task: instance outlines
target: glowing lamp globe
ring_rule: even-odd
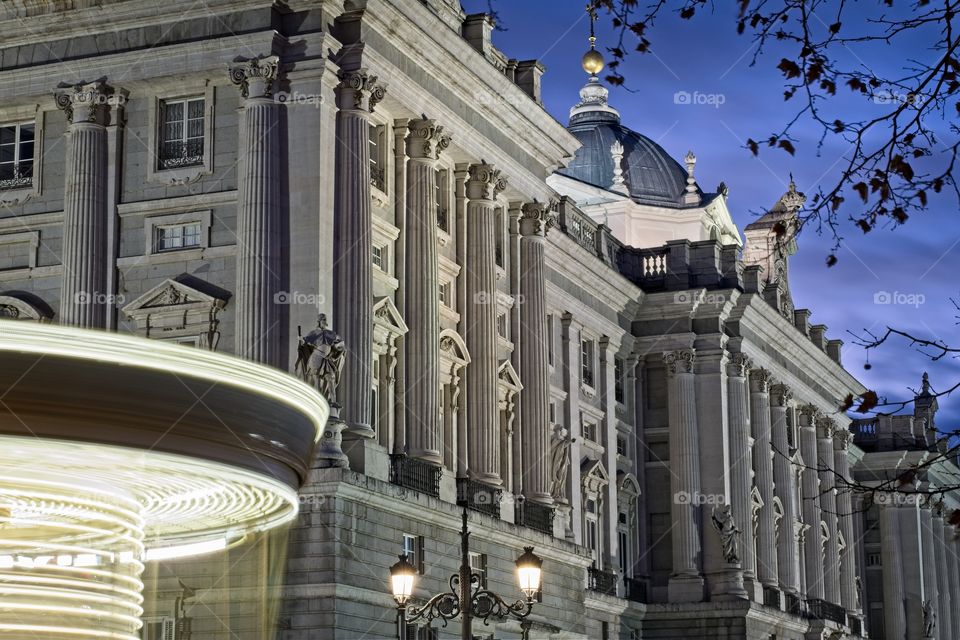
[[[517,573],[520,589],[526,595],[528,599],[532,599],[540,589],[542,573],[542,559],[533,553],[533,547],[524,547],[524,552],[516,561]]]
[[[401,606],[407,602],[412,594],[416,569],[409,563],[406,554],[399,555],[399,561],[390,567],[392,593],[397,604]]]

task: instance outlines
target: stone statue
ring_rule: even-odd
[[[739,550],[741,530],[735,524],[730,505],[724,504],[714,507],[712,514],[712,519],[713,525],[720,536],[722,544],[722,550],[725,560],[731,564],[740,564]]]
[[[551,443],[551,495],[559,502],[566,502],[566,477],[570,462],[568,451],[572,440],[568,435],[567,429],[560,425],[556,425],[554,431]]]
[[[299,338],[298,355],[295,369],[301,379],[314,386],[328,401],[332,407],[339,407],[336,396],[344,361],[345,347],[343,340],[336,332],[328,328],[326,314],[320,314],[317,327],[306,335]]]
[[[923,603],[923,638],[934,638],[937,621],[937,615],[932,600],[925,600]]]

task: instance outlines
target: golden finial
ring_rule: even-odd
[[[590,48],[584,55],[582,59],[582,68],[592,76],[595,76],[604,68],[605,64],[603,57],[595,48],[596,38],[594,31],[594,24],[596,20],[596,5],[595,1],[591,1],[587,6],[587,12],[590,18],[590,34],[589,38],[590,44]]]

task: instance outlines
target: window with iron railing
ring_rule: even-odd
[[[588,386],[593,387],[594,383],[594,343],[590,340],[581,340],[581,379],[583,383]]]
[[[385,142],[386,134],[386,129],[385,125],[379,125],[371,123],[369,126],[369,160],[371,176],[370,180],[372,186],[383,192],[387,190],[387,183],[386,168],[387,164],[386,155],[386,146]]]
[[[205,99],[201,97],[166,100],[161,102],[160,115],[161,119],[158,169],[170,169],[200,165],[204,163],[204,125]]]
[[[34,162],[35,122],[30,122],[0,126],[0,189],[12,189],[28,187],[33,184]]]
[[[614,381],[615,401],[622,403],[624,400],[624,364],[623,359],[618,357],[614,359]]]

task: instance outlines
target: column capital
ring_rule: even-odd
[[[752,393],[768,393],[772,375],[770,371],[762,368],[751,369],[749,374],[750,378],[750,387]]]
[[[793,396],[792,390],[784,384],[780,383],[775,383],[770,386],[771,402],[771,406],[785,408],[791,400]]]
[[[663,359],[669,376],[674,376],[680,374],[692,374],[695,362],[695,353],[693,349],[682,349],[680,350],[671,351],[663,353]]]
[[[739,352],[729,353],[729,358],[727,364],[727,373],[728,377],[745,378],[752,365],[752,360],[744,354]]]
[[[436,124],[434,120],[426,118],[412,119],[407,123],[406,152],[411,159],[429,160],[432,164],[450,144],[451,136],[444,133],[444,128]]]
[[[341,72],[340,77],[341,83],[336,87],[338,108],[344,109],[373,112],[376,105],[384,98],[386,91],[385,85],[378,84],[378,77],[368,73],[367,69],[363,68],[357,70]]]
[[[827,417],[818,417],[816,420],[818,439],[822,439],[827,440],[832,439],[834,432],[837,428],[836,422],[834,419]]]
[[[834,446],[837,451],[847,451],[851,442],[853,441],[853,433],[847,429],[840,427],[836,427],[833,433]]]
[[[816,421],[823,416],[819,408],[812,404],[803,404],[798,407],[800,412],[800,426],[803,427],[812,428],[816,426]]]
[[[271,98],[274,90],[274,85],[279,76],[279,57],[274,55],[242,60],[237,60],[238,65],[230,67],[229,74],[232,83],[239,87],[241,95],[245,98]]]
[[[477,164],[471,164],[468,171],[467,188],[467,197],[471,200],[493,200],[505,189],[507,184],[506,179],[502,177],[500,170],[488,164],[482,162]]]
[[[555,211],[555,203],[541,203],[534,201],[535,202],[523,204],[521,209],[520,226],[520,233],[524,236],[534,236],[545,237],[546,233],[557,223],[557,217]]]
[[[71,124],[86,123],[105,125],[109,123],[109,106],[121,104],[125,96],[125,92],[117,92],[102,80],[98,80],[93,82],[73,84],[61,84],[55,94],[55,100],[58,107],[65,112],[68,120]]]

